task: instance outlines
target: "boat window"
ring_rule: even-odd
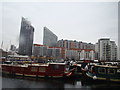
[[[67,64],[65,67],[66,72],[67,71],[69,70],[69,66]]]
[[[108,69],[108,74],[115,74],[115,69]]]
[[[46,68],[44,67],[40,67],[39,70],[39,72],[45,72]]]
[[[98,68],[98,73],[103,74],[107,73],[106,72],[106,69],[104,68]]]
[[[31,67],[31,71],[33,72],[37,72],[37,67]]]
[[[117,72],[120,73],[120,69],[117,69]]]
[[[59,65],[54,65],[54,69],[59,69]]]
[[[24,71],[24,68],[21,68],[21,71]]]

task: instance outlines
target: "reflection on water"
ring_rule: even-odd
[[[104,81],[99,82],[87,80],[85,78],[81,77],[72,78],[64,79],[51,79],[39,78],[39,79],[24,77],[26,78],[14,77],[15,78],[9,77],[3,77],[2,80],[2,88],[61,88],[65,90],[65,89],[70,88],[83,88],[89,90],[94,90],[100,88],[120,88],[120,83],[102,82]]]

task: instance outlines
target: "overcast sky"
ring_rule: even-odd
[[[99,38],[107,37],[114,41],[116,41],[117,44],[118,42],[118,3],[116,2],[80,2],[76,3],[72,2],[62,2],[56,3],[52,2],[48,3],[49,2],[44,3],[40,2],[41,3],[24,3],[26,2],[21,3],[9,2],[5,3],[5,1],[2,5],[2,39],[4,47],[5,48],[10,47],[10,44],[14,44],[14,45],[18,46],[19,42],[19,35],[21,22],[21,18],[22,16],[26,18],[31,22],[35,29],[34,38],[34,43],[42,44],[43,42],[43,27],[45,26],[51,30],[51,31],[57,35],[59,40],[62,39],[74,40],[81,41],[89,43],[89,42],[93,43],[93,44],[97,42]]]

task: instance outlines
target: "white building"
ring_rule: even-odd
[[[95,51],[91,50],[89,54],[90,61],[91,60],[95,60]]]
[[[110,39],[108,38],[101,38],[103,39],[99,39],[98,42],[98,58],[99,60],[103,60],[108,61],[117,60],[117,47],[114,41],[110,41]]]
[[[99,52],[98,47],[98,43],[96,43],[95,46],[95,59],[98,60],[98,50]]]
[[[94,60],[95,58],[95,52],[93,50],[83,49],[85,50],[81,50],[80,53],[79,59],[82,60]]]
[[[118,60],[120,60],[120,46],[119,44],[118,53]]]
[[[117,56],[117,47],[115,43],[115,41],[110,41],[111,47],[111,60],[117,60],[118,59]]]
[[[83,50],[77,49],[79,50],[76,49],[74,50],[66,50],[66,57],[70,59],[81,60],[94,60],[95,58],[95,54],[94,50],[88,49],[81,49]]]

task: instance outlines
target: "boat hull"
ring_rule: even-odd
[[[29,77],[34,77],[39,78],[40,77],[55,78],[60,78],[67,77],[71,76],[74,71],[74,69],[73,69],[69,71],[65,71],[65,65],[61,65],[57,64],[56,65],[54,64],[50,64],[52,65],[48,65],[44,66],[46,65],[42,65],[34,66],[36,65],[21,66],[15,65],[17,66],[13,65],[1,65],[2,69],[2,73],[7,74],[16,75],[14,76]]]

